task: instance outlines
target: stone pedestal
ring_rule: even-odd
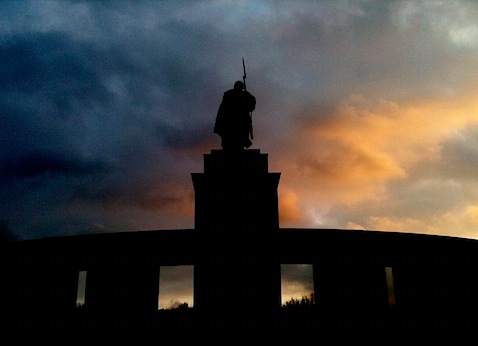
[[[211,315],[231,317],[243,316],[243,319],[251,321],[280,307],[280,263],[276,257],[275,244],[278,231],[278,200],[277,189],[281,173],[268,173],[268,154],[263,154],[258,150],[247,150],[232,152],[214,150],[204,156],[204,173],[193,173],[192,177],[195,191],[195,227],[199,244],[195,271],[194,304],[198,311],[206,311]]]

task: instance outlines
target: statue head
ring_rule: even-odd
[[[234,90],[242,90],[244,89],[244,85],[242,81],[236,81],[234,84]]]

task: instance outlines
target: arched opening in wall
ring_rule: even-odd
[[[76,307],[79,308],[83,307],[85,304],[86,281],[87,277],[87,271],[79,271],[78,274],[77,299],[76,297]]]
[[[281,264],[281,300],[282,306],[296,306],[311,305],[315,304],[315,297],[313,277],[313,264]]]
[[[192,308],[194,303],[193,298],[193,285],[194,265],[179,265],[177,266],[160,266],[159,285],[158,306],[158,310],[170,310],[180,308]]]

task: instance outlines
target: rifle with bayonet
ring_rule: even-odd
[[[247,91],[246,84],[246,70],[244,58],[242,58],[243,70],[243,80],[244,90]],[[252,140],[253,138],[253,134],[252,117],[252,111],[249,112],[250,119],[250,127],[249,132]]]

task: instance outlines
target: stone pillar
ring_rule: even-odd
[[[268,154],[261,154],[259,150],[245,150],[234,152],[214,150],[204,156],[204,173],[193,173],[192,177],[195,191],[195,226],[199,246],[195,268],[194,305],[199,311],[218,316],[243,316],[245,320],[261,319],[260,314],[280,308],[280,264],[277,258],[275,245],[279,226],[278,217],[278,200],[277,189],[281,173],[268,173]]]

